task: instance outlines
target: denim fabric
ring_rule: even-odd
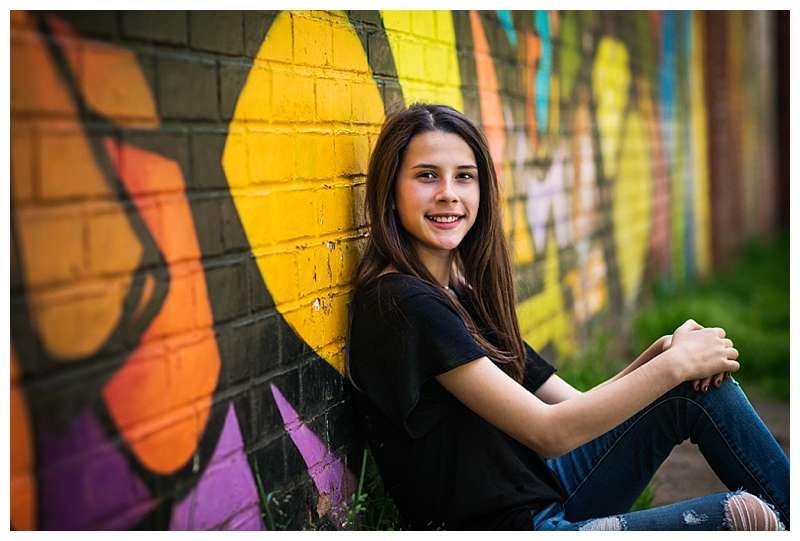
[[[789,463],[785,454],[753,408],[737,382],[729,377],[718,389],[712,386],[707,393],[695,392],[689,383],[679,385],[609,432],[564,455],[547,461],[549,467],[559,476],[568,496],[564,503],[555,503],[536,514],[533,520],[535,530],[576,530],[608,525],[613,529],[644,530],[716,530],[729,528],[724,505],[731,495],[742,489],[760,498],[778,512],[783,525],[789,528]],[[713,470],[730,491],[700,497],[653,509],[626,513],[674,447],[688,438],[697,445]]]

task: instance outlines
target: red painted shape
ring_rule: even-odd
[[[135,455],[146,467],[158,473],[171,473],[183,466],[193,454],[206,423],[220,368],[220,357],[211,324],[213,320],[204,274],[199,260],[201,255],[190,207],[183,190],[184,182],[180,167],[175,161],[123,143],[118,146],[108,137],[105,146],[139,213],[168,263],[170,286],[162,307],[142,336],[140,345],[105,386],[103,393],[110,413]]]

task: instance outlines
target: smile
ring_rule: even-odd
[[[450,215],[446,216],[436,215],[425,215],[426,219],[433,221],[437,223],[453,223],[463,218],[463,216]]]

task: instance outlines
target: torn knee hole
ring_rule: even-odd
[[[768,531],[783,530],[784,528],[777,515],[766,503],[759,498],[746,492],[742,492],[731,496],[726,503],[726,514],[731,530],[742,531]]]
[[[587,523],[580,528],[581,531],[619,531],[624,529],[621,518],[617,516],[606,517],[593,520]]]

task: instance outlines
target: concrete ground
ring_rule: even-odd
[[[715,492],[728,490],[716,477],[695,445],[688,441],[675,448],[656,473],[653,507]],[[770,400],[748,389],[748,395],[753,405],[788,456],[789,452],[789,403]]]

